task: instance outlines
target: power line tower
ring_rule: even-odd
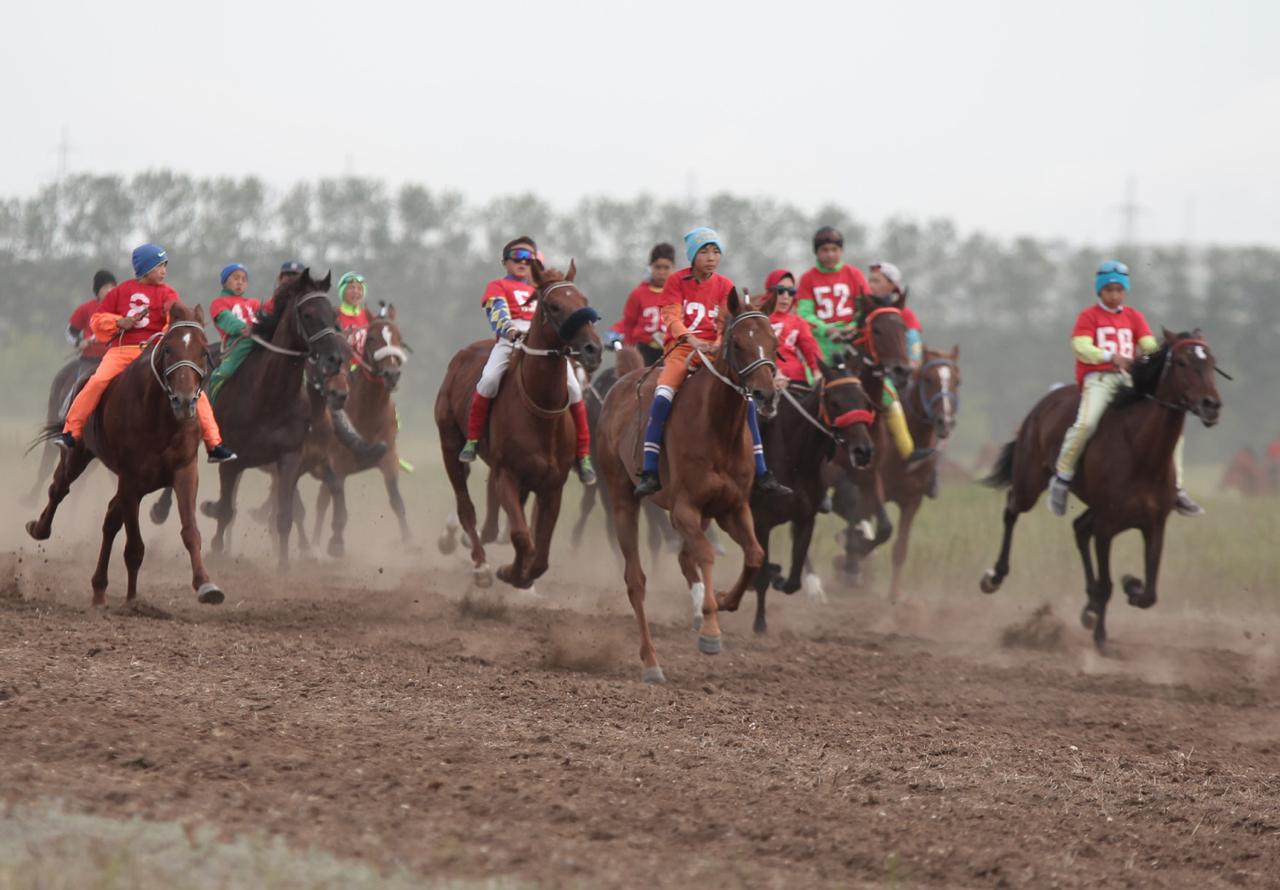
[[[1136,245],[1138,236],[1138,217],[1148,210],[1137,202],[1137,194],[1136,177],[1130,175],[1126,180],[1124,202],[1114,208],[1119,213],[1121,220],[1121,245]]]

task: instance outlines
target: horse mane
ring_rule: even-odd
[[[268,342],[272,340],[281,321],[292,307],[298,298],[316,289],[316,284],[305,270],[304,274],[283,283],[276,290],[272,297],[273,311],[269,314],[260,312],[253,326],[253,333]]]
[[[1172,343],[1191,337],[1191,332],[1180,332],[1171,340],[1166,340],[1157,351],[1142,359],[1134,362],[1131,372],[1132,385],[1124,388],[1113,402],[1112,407],[1118,409],[1129,407],[1144,400],[1154,397],[1167,361]]]

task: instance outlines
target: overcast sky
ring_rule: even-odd
[[[62,127],[69,130],[71,171],[126,172],[165,166],[200,175],[259,175],[274,184],[348,172],[460,191],[475,199],[530,189],[563,206],[585,194],[704,196],[720,191],[790,200],[811,208],[833,200],[872,224],[892,216],[953,218],[962,228],[1109,244],[1119,235],[1127,177],[1136,178],[1140,240],[1280,244],[1280,4],[1265,2],[927,2],[451,3],[323,2],[0,2],[5,125],[0,130],[0,196],[26,195],[55,175]]]

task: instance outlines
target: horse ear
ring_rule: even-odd
[[[726,300],[726,303],[731,315],[735,317],[741,313],[742,309],[742,301],[739,296],[736,286],[731,288]]]
[[[954,361],[959,359],[960,353],[960,348],[957,343],[953,348],[950,353],[950,358]]]
[[[1166,327],[1162,326],[1162,333],[1163,337],[1166,342],[1172,342],[1176,339],[1176,335],[1172,332]]]
[[[576,266],[575,261],[572,257],[564,280],[571,282],[574,281],[576,274]]]
[[[1191,331],[1191,337],[1194,339],[1203,339],[1202,328],[1196,327]]]
[[[384,316],[391,321],[395,321],[396,317],[396,309],[394,303],[388,303],[385,309]]]
[[[324,278],[318,281],[311,280],[313,285],[326,292],[330,290],[332,277],[332,272],[330,269]]]
[[[206,321],[206,319],[202,304],[196,304],[194,308],[194,320],[203,326]]]
[[[819,358],[817,364],[818,369],[823,379],[830,380],[834,375],[833,369],[828,365],[827,365],[823,359]]]

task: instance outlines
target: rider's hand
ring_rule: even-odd
[[[137,326],[139,319],[132,316],[121,316],[116,322],[118,330],[124,331],[129,330]]]
[[[1112,355],[1112,362],[1119,371],[1126,372],[1131,371],[1134,361],[1130,358],[1117,353]]]
[[[787,389],[790,382],[788,378],[781,374],[777,374],[774,378],[774,384],[775,390],[781,391]]]
[[[520,338],[521,332],[513,325],[506,328],[503,332],[502,336],[509,341],[514,342]]]

